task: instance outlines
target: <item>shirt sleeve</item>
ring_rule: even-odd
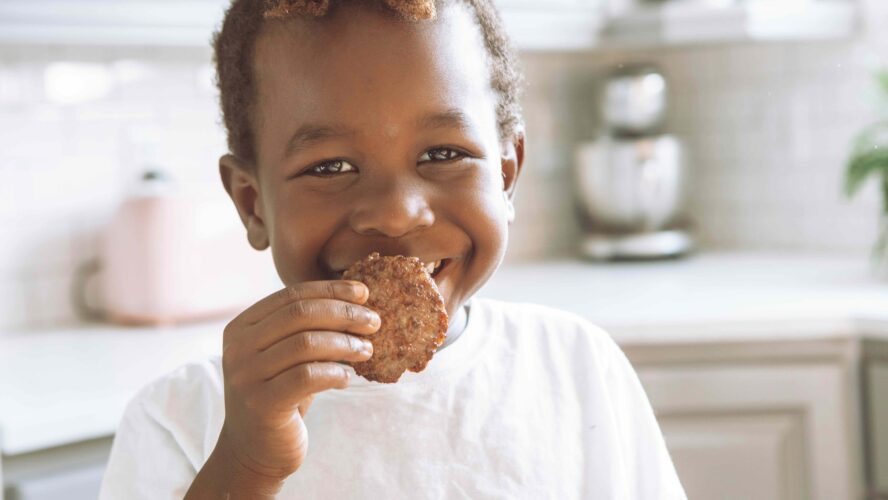
[[[149,500],[183,499],[197,473],[171,432],[150,415],[146,408],[148,402],[144,390],[128,404],[114,439],[110,457],[103,479],[99,496],[100,500]]]
[[[686,500],[686,496],[673,464],[654,413],[645,392],[635,371],[622,351],[607,334],[601,336],[606,360],[605,386],[608,393],[614,420],[619,430],[618,440],[630,484],[628,485],[632,498],[656,500]]]

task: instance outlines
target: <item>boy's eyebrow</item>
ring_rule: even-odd
[[[456,128],[466,130],[471,128],[470,124],[471,120],[459,108],[451,108],[444,111],[430,113],[420,118],[417,123],[418,128],[423,129]]]
[[[309,123],[303,125],[292,135],[287,144],[284,156],[289,157],[305,149],[311,145],[335,138],[350,137],[354,136],[357,132],[356,130],[341,124],[315,124]]]
[[[308,123],[300,127],[291,137],[287,144],[285,155],[289,157],[310,146],[331,139],[352,137],[359,132],[355,129],[339,123]],[[417,119],[416,126],[420,129],[426,129],[455,128],[463,130],[471,129],[471,121],[464,112],[457,108],[451,108],[443,111],[429,113]]]

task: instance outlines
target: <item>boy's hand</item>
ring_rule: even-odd
[[[361,337],[377,332],[380,325],[379,315],[362,305],[370,294],[365,284],[351,281],[317,281],[303,283],[278,291],[250,307],[228,324],[224,332],[222,361],[225,390],[225,419],[219,438],[231,459],[248,474],[253,473],[260,479],[282,481],[299,468],[305,458],[308,446],[308,434],[303,419],[315,393],[334,388],[345,388],[348,382],[348,372],[339,362],[368,360],[372,354],[372,344]]]

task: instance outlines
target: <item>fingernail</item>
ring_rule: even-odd
[[[368,290],[366,286],[360,283],[352,283],[352,294],[359,299],[366,298],[368,294]]]
[[[349,336],[349,348],[353,351],[363,353],[368,350],[368,349],[372,351],[372,345],[369,341],[353,336]]]
[[[363,355],[372,356],[373,350],[373,344],[369,341],[365,340],[361,340],[363,344],[359,352]]]
[[[381,319],[377,312],[371,311],[369,311],[369,315],[368,322],[372,327],[377,327],[381,326]]]
[[[362,296],[361,286],[353,283],[345,282],[338,282],[334,284],[337,295],[345,297],[351,297],[355,296],[360,297]]]

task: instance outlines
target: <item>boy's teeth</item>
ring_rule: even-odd
[[[425,264],[425,268],[428,273],[431,274],[435,271],[440,264],[442,262],[439,260],[437,261],[436,261]]]

